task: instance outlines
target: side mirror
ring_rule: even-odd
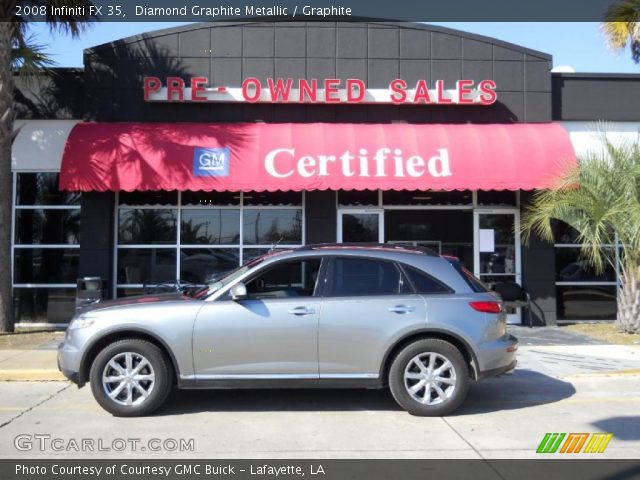
[[[239,282],[230,288],[229,292],[232,300],[237,301],[242,300],[247,298],[247,290],[245,285],[243,282]]]

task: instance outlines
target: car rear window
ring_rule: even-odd
[[[448,260],[463,278],[473,291],[477,293],[481,293],[490,291],[489,288],[472,273],[461,265],[458,259],[449,257],[443,257]]]
[[[429,275],[414,268],[406,265],[402,265],[403,269],[413,285],[416,293],[425,294],[432,294],[449,293],[452,291],[447,286]]]

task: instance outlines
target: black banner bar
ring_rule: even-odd
[[[92,0],[94,7],[81,12],[59,5],[66,2],[22,2],[16,9],[16,14],[26,21],[44,21],[46,17],[84,14],[94,16],[98,21],[129,22],[201,22],[224,21],[361,21],[374,19],[419,22],[443,22],[447,21],[496,22],[532,21],[541,22],[574,22],[603,21],[605,13],[610,6],[622,0],[540,0],[532,1],[510,0],[457,0],[453,2],[430,0],[276,0],[253,0],[249,1],[227,0],[206,1],[186,0]],[[44,5],[40,3],[54,4],[59,6]]]
[[[185,460],[146,460],[142,459],[112,460],[48,460],[0,460],[0,478],[4,480],[81,480],[85,479],[112,480],[193,480],[232,479],[236,480],[283,479],[287,480],[300,478],[323,480],[459,480],[463,479],[484,480],[599,480],[612,479],[627,480],[640,479],[640,460],[557,460],[553,459],[527,460],[258,460],[221,460],[217,459]]]

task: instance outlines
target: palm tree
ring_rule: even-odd
[[[611,5],[605,13],[603,28],[608,45],[615,51],[621,51],[630,43],[632,58],[636,63],[640,63],[640,0],[622,0]]]
[[[14,137],[13,82],[13,70],[18,69],[24,72],[32,72],[37,69],[52,64],[28,34],[29,23],[22,17],[17,16],[16,5],[31,6],[35,5],[56,6],[92,6],[91,0],[1,0],[0,5],[0,331],[9,332],[14,330],[11,270],[11,218],[12,208],[11,145]],[[52,31],[67,33],[75,37],[84,31],[92,19],[88,14],[89,9],[85,8],[86,15],[80,17],[48,15],[46,19]]]
[[[581,258],[593,266],[596,273],[601,273],[607,265],[619,268],[621,286],[618,291],[618,310],[616,324],[621,332],[640,333],[640,141],[612,144],[603,132],[602,137],[603,150],[589,154],[580,159],[579,166],[572,169],[558,181],[557,188],[537,192],[523,216],[522,229],[525,242],[535,233],[547,241],[553,241],[552,220],[560,220],[575,229],[578,234],[577,242],[581,244]],[[610,249],[601,248],[606,244],[619,244],[619,266]]]

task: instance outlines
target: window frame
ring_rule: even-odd
[[[61,171],[52,169],[34,170],[12,170],[11,175],[12,188],[11,197],[12,210],[11,215],[11,229],[10,233],[11,239],[11,255],[10,266],[13,301],[11,308],[15,309],[15,299],[24,292],[32,292],[40,289],[45,290],[50,294],[52,290],[56,290],[71,293],[75,296],[76,283],[23,283],[16,282],[16,250],[37,250],[66,249],[79,251],[81,246],[81,240],[79,236],[77,243],[70,244],[66,243],[54,244],[16,243],[16,219],[18,211],[39,210],[45,211],[61,210],[72,211],[77,210],[82,216],[82,194],[78,198],[78,202],[74,204],[49,204],[45,203],[23,204],[18,204],[18,176],[22,174],[50,174],[59,175]],[[65,326],[69,323],[50,323],[48,318],[43,321],[36,319],[30,319],[16,318],[16,326],[31,326],[46,325]]]
[[[245,205],[245,192],[238,192],[239,200],[238,205],[198,205],[182,203],[182,192],[178,191],[176,204],[138,205],[120,204],[120,192],[115,192],[114,211],[113,246],[114,250],[113,261],[113,273],[112,286],[113,298],[117,298],[118,290],[130,290],[143,289],[147,286],[155,284],[153,282],[139,283],[122,283],[118,281],[119,266],[118,257],[119,250],[132,249],[145,249],[162,248],[173,249],[176,253],[175,278],[180,278],[181,272],[181,251],[187,249],[193,250],[228,249],[238,249],[238,266],[247,262],[246,251],[258,250],[265,254],[274,246],[265,244],[246,244],[243,237],[244,231],[244,210],[295,210],[300,211],[300,243],[284,243],[277,245],[276,249],[293,249],[306,245],[306,192],[301,192],[300,204],[272,205]],[[132,209],[171,210],[175,212],[176,228],[176,239],[174,243],[160,244],[119,244],[119,217],[121,209]],[[182,244],[182,214],[183,210],[239,210],[239,239],[237,244]]]
[[[554,284],[554,289],[556,313],[558,323],[567,323],[587,321],[594,321],[593,319],[585,318],[560,318],[559,314],[560,310],[561,295],[559,293],[563,287],[615,287],[616,293],[621,286],[620,281],[620,265],[619,260],[621,252],[621,247],[619,243],[611,244],[601,244],[599,248],[609,248],[614,251],[615,259],[614,280],[574,280],[566,281],[558,280],[557,276],[558,272],[557,269],[556,254],[563,249],[578,251],[582,248],[583,244],[579,243],[567,243],[562,239],[558,239],[555,227],[565,227],[572,228],[569,224],[560,225],[559,221],[554,227],[554,241],[553,245],[554,259]],[[598,319],[595,321],[601,321],[612,322],[616,318]],[[616,303],[616,312],[618,307]]]
[[[62,250],[69,249],[79,250],[81,246],[81,241],[79,237],[77,243],[69,244],[62,243],[58,244],[54,244],[44,243],[40,244],[32,243],[16,243],[16,217],[18,211],[35,210],[64,210],[71,211],[76,210],[81,214],[81,196],[78,203],[73,205],[37,204],[19,205],[17,196],[18,180],[18,176],[22,174],[52,174],[59,175],[60,171],[54,170],[30,171],[16,170],[12,172],[12,203],[11,226],[11,270],[12,288],[49,288],[76,289],[76,283],[59,283],[61,282],[50,283],[16,282],[15,272],[16,250],[43,250],[58,249]]]

